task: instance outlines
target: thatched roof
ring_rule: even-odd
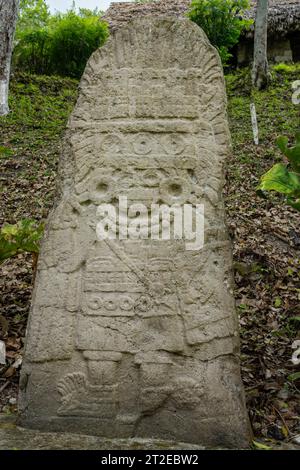
[[[142,16],[150,14],[156,16],[170,16],[183,17],[186,13],[190,4],[190,0],[157,0],[150,3],[118,2],[113,3],[102,18],[108,22],[110,26],[110,30],[114,31],[129,21],[137,16]],[[300,31],[300,0],[270,0],[268,30],[270,36],[285,36],[290,33]],[[256,0],[252,0],[252,5],[250,10],[246,14],[247,17],[255,18]],[[246,33],[246,37],[252,37],[254,28],[252,26],[251,30]]]
[[[283,37],[291,33],[300,32],[300,0],[269,0],[268,30],[268,34],[271,36],[278,36]],[[255,19],[256,5],[256,0],[252,2],[252,9],[246,15],[254,19]],[[254,26],[252,26],[250,31],[245,35],[249,37],[253,36]]]

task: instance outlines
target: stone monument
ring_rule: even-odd
[[[231,249],[224,222],[222,195],[224,161],[231,147],[226,112],[226,98],[222,68],[218,54],[199,27],[187,20],[150,17],[138,18],[112,35],[107,44],[92,55],[81,81],[78,102],[68,124],[59,173],[59,197],[49,218],[39,261],[28,330],[25,357],[20,384],[20,424],[47,431],[70,431],[101,436],[126,438],[135,437],[173,440],[211,446],[242,447],[248,445],[249,431],[239,365],[239,335],[233,295]],[[143,237],[121,237],[121,217],[114,237],[98,237],[99,205],[108,204],[137,228],[153,203],[178,207],[204,205],[204,246],[188,249],[185,238],[153,239],[150,233]],[[121,197],[126,198],[128,206],[135,205],[135,211],[119,207]]]

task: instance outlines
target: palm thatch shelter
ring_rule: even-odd
[[[270,0],[268,30],[268,48],[269,60],[276,62],[285,62],[300,61],[300,0]],[[102,18],[109,23],[110,31],[115,31],[124,24],[137,16],[153,15],[158,16],[169,16],[184,17],[190,5],[190,0],[155,0],[149,3],[119,2],[113,3]],[[254,24],[250,30],[243,33],[239,43],[234,52],[237,64],[241,65],[249,63],[252,59],[253,51]],[[246,16],[255,20],[256,6],[257,0],[252,0],[250,9],[246,12]]]

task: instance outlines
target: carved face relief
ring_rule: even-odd
[[[90,433],[107,437],[134,437],[168,439],[217,447],[223,444],[237,448],[247,445],[248,427],[239,373],[237,323],[232,290],[231,250],[226,231],[222,198],[223,168],[230,142],[226,114],[226,100],[222,67],[217,53],[198,26],[188,20],[146,17],[137,19],[112,35],[107,44],[92,55],[82,79],[78,102],[69,121],[60,170],[61,195],[50,217],[40,257],[28,334],[21,393],[21,423],[42,429]],[[123,223],[128,218],[130,227],[148,228],[150,211],[153,205],[179,208],[204,204],[205,228],[204,247],[189,251],[180,237],[156,238],[147,230],[144,237],[125,238]],[[113,207],[106,224],[117,217],[115,236],[100,238],[97,231],[99,206]],[[176,214],[172,212],[169,224],[175,228]],[[152,226],[160,234],[159,217]],[[127,205],[119,204],[126,197]]]

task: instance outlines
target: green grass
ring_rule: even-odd
[[[15,223],[22,218],[29,217],[40,219],[46,217],[53,201],[56,175],[62,137],[68,117],[75,103],[78,83],[76,80],[57,77],[33,76],[21,74],[13,78],[11,83],[9,104],[11,111],[7,117],[0,119],[0,177],[1,209],[0,225],[4,222]]]
[[[227,91],[229,100],[228,107],[233,142],[235,146],[244,145],[253,141],[249,109],[250,103],[254,101],[257,113],[260,137],[261,144],[273,143],[276,136],[283,134],[292,137],[299,126],[298,113],[297,107],[292,102],[292,82],[300,78],[300,64],[291,65],[281,64],[271,68],[272,80],[271,84],[268,90],[251,92],[251,86],[250,71],[247,67],[235,73],[226,76]]]

